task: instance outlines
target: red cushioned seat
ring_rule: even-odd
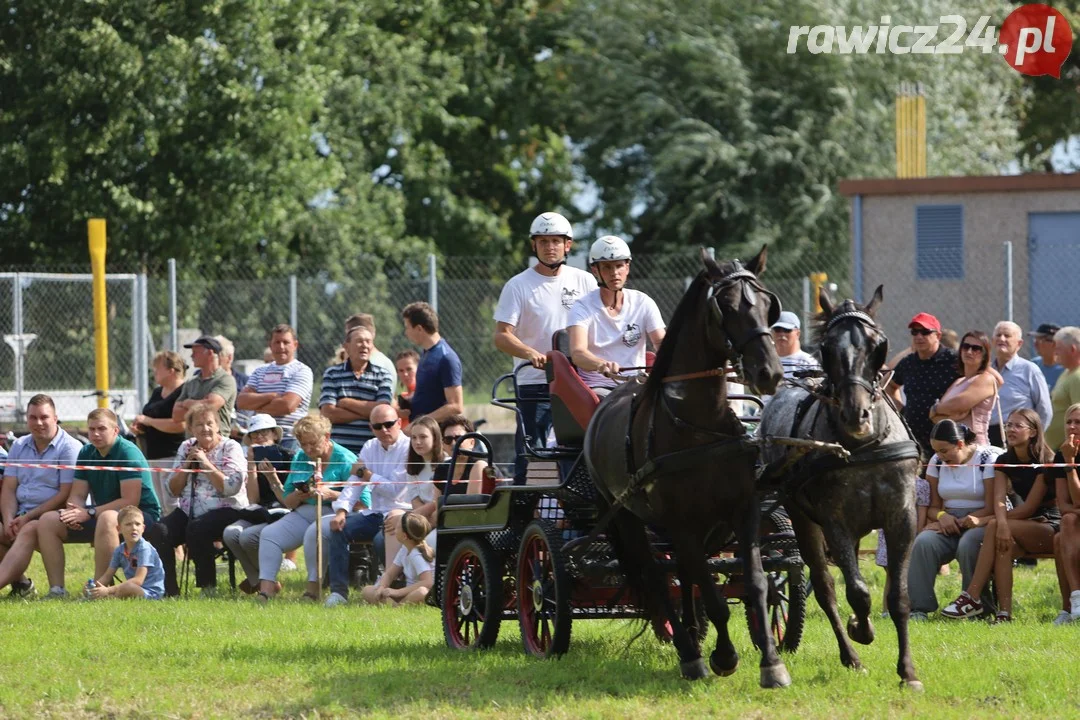
[[[566,355],[556,349],[547,354],[546,374],[549,382],[552,412],[552,421],[557,442],[561,445],[583,445],[585,431],[599,402],[598,396],[580,377]]]

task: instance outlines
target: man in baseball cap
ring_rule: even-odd
[[[224,437],[229,437],[237,392],[235,380],[230,372],[225,371],[220,362],[222,347],[219,341],[211,336],[203,336],[183,346],[192,350],[192,363],[198,370],[197,374],[185,382],[174,406],[172,419],[183,423],[188,409],[199,401],[211,404],[218,412],[219,430]]]
[[[1056,362],[1054,355],[1054,336],[1062,328],[1058,325],[1051,323],[1042,323],[1035,330],[1028,333],[1032,338],[1034,349],[1037,357],[1032,360],[1039,368],[1045,377],[1048,387],[1052,389],[1064,368]]]
[[[222,346],[216,338],[209,336],[202,336],[191,343],[186,344],[182,347],[189,349],[193,349],[197,347],[205,348],[211,350],[220,356],[222,352]]]
[[[932,455],[929,439],[933,426],[929,413],[930,407],[939,399],[958,376],[958,357],[955,351],[941,345],[941,324],[934,315],[924,312],[914,315],[908,325],[911,336],[911,344],[913,351],[898,362],[887,390],[903,413],[914,435],[921,445],[926,459]],[[899,387],[905,387],[906,404],[900,401]]]
[[[794,373],[799,370],[820,369],[820,365],[814,357],[801,349],[801,321],[796,313],[788,311],[780,312],[778,320],[771,326],[771,330],[777,352],[784,370],[784,378],[794,378]]]

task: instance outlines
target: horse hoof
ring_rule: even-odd
[[[925,690],[922,682],[918,680],[902,680],[900,683],[900,688],[909,690],[913,692],[922,692]]]
[[[732,675],[737,669],[739,661],[738,653],[733,650],[729,657],[725,657],[717,651],[713,651],[710,655],[709,663],[711,669],[717,676],[726,677]]]
[[[760,682],[760,686],[765,689],[779,688],[788,687],[791,683],[791,678],[784,664],[782,662],[772,666],[761,668]]]
[[[860,622],[853,613],[849,618],[847,625],[847,631],[848,635],[852,640],[861,644],[868,645],[872,643],[874,639],[874,628],[869,618],[866,618],[864,622]]]
[[[699,680],[708,677],[709,672],[703,659],[698,657],[698,659],[680,663],[680,668],[683,678],[690,680]]]

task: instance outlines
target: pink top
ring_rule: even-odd
[[[992,395],[971,408],[967,414],[958,421],[965,424],[976,433],[976,443],[980,445],[989,445],[988,434],[988,429],[995,396]],[[940,400],[942,402],[962,392],[977,378],[983,373],[968,377],[960,378],[949,387]]]

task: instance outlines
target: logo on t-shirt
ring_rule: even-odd
[[[641,332],[637,324],[632,323],[628,323],[622,335],[622,342],[628,347],[633,347],[638,344],[641,338]]]
[[[561,302],[564,308],[570,310],[576,301],[579,292],[578,289],[572,288],[563,288],[562,293]]]

